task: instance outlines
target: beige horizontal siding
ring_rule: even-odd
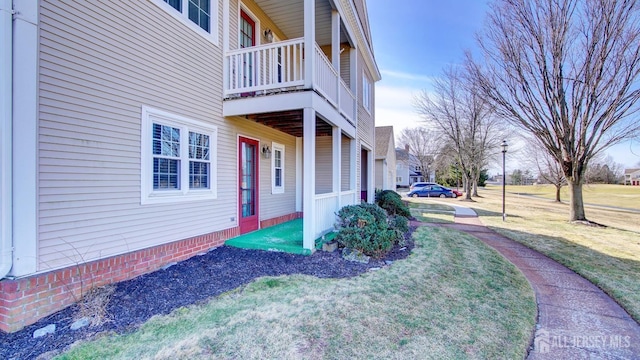
[[[235,159],[235,141],[222,116],[222,50],[149,1],[122,2],[42,1],[40,9],[39,137],[38,206],[39,270],[46,270],[100,257],[105,257],[228,228],[236,225],[236,163],[227,159]],[[217,172],[218,198],[214,200],[140,206],[140,154],[141,108],[143,104],[181,116],[218,126]]]
[[[332,193],[333,189],[333,166],[332,136],[324,136],[316,138],[316,194]]]

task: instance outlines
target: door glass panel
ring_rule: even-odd
[[[243,161],[242,166],[242,189],[241,187],[242,195],[242,216],[245,217],[255,215],[255,175],[253,170],[255,166],[254,151],[255,153],[255,146],[247,143],[242,143],[242,157]]]

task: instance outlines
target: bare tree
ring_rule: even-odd
[[[419,127],[417,128],[407,128],[403,129],[398,138],[400,146],[404,146],[409,148],[409,153],[414,156],[419,165],[425,181],[430,181],[430,174],[434,168],[436,155],[438,154],[440,147],[437,134],[424,127]]]
[[[423,90],[414,100],[415,109],[423,118],[428,125],[438,130],[444,140],[456,156],[456,161],[462,171],[467,201],[471,200],[471,196],[477,196],[477,184],[482,168],[486,166],[490,157],[494,155],[492,152],[502,140],[504,126],[500,126],[492,115],[492,110],[487,101],[478,95],[464,75],[457,68],[449,68],[443,71],[443,76],[435,81],[433,94]]]
[[[586,221],[582,192],[585,172],[590,160],[605,149],[626,139],[636,137],[640,129],[640,122],[630,116],[638,111],[640,62],[640,38],[639,3],[635,0],[497,0],[492,5],[484,35],[479,39],[485,61],[483,65],[469,61],[469,69],[486,96],[496,107],[498,114],[531,134],[561,166],[569,185],[570,201],[570,221]]]
[[[615,184],[621,182],[624,177],[624,167],[622,164],[616,163],[612,156],[602,154],[601,155],[593,159],[587,169],[585,176],[585,182],[591,184],[599,183],[608,184]]]
[[[561,190],[563,186],[567,185],[567,181],[560,163],[554,158],[540,145],[534,143],[531,147],[533,150],[533,158],[538,170],[538,176],[555,187],[555,202],[561,202]]]

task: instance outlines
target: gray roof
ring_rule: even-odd
[[[393,126],[384,126],[380,127],[375,127],[375,158],[379,159],[381,158],[385,158],[389,149],[389,145],[393,138]]]

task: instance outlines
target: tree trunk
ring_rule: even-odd
[[[587,221],[585,214],[584,207],[582,192],[582,182],[578,181],[569,180],[568,184],[570,196],[570,221]]]
[[[471,177],[467,176],[464,177],[465,185],[465,199],[468,200],[472,200],[471,195],[472,197],[472,182]]]
[[[480,174],[479,172],[478,172],[473,175],[473,181],[472,185],[473,189],[473,193],[472,196],[477,197],[479,197],[478,192],[478,185]]]
[[[561,186],[555,185],[556,189],[555,200],[557,202],[561,202],[560,191],[561,193]]]

